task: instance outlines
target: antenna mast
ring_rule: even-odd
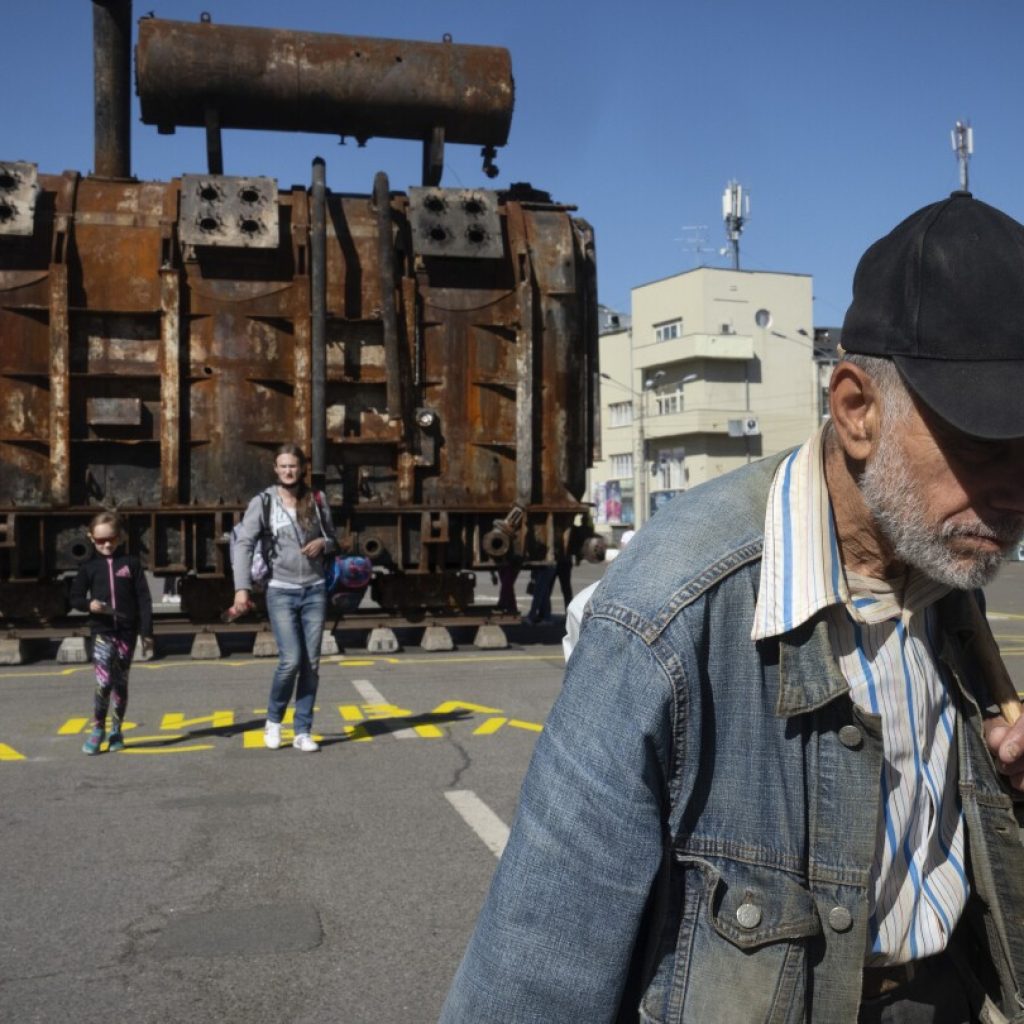
[[[692,252],[697,265],[704,266],[703,254],[715,251],[706,246],[708,225],[684,225],[681,230],[687,234],[674,240],[683,243],[685,247]]]
[[[969,160],[973,150],[973,130],[969,122],[957,120],[951,134],[952,147],[958,160],[959,168],[960,190],[969,191]]]
[[[723,215],[728,243],[728,248],[732,250],[733,269],[739,270],[739,239],[746,222],[749,218],[750,208],[750,199],[738,182],[734,180],[729,182],[723,194]]]

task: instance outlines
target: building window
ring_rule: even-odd
[[[612,476],[620,479],[633,477],[633,457],[631,453],[623,454],[611,455],[610,459],[611,471]]]
[[[651,490],[681,490],[686,488],[688,481],[688,474],[685,462],[685,449],[678,448],[663,450],[657,453],[651,464],[652,481]]]
[[[678,318],[677,319],[654,325],[655,329],[655,338],[656,342],[661,342],[676,339],[682,336],[682,320]]]
[[[626,402],[613,403],[609,405],[609,426],[616,427],[629,426],[633,421],[633,408],[631,400]]]
[[[655,392],[655,414],[660,416],[682,412],[684,407],[683,400],[683,384],[679,382],[666,389]]]

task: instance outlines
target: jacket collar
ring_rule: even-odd
[[[779,684],[776,711],[782,717],[790,717],[817,709],[839,696],[849,692],[849,685],[842,675],[832,651],[827,622],[822,613],[777,638],[779,650],[778,667]]]

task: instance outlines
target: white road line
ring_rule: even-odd
[[[366,704],[375,704],[384,705],[390,703],[369,680],[361,679],[354,679],[352,684]],[[417,738],[417,733],[411,728],[393,730],[392,735],[397,739]]]
[[[445,791],[445,797],[464,820],[496,857],[500,858],[508,840],[510,829],[473,791],[465,790]]]

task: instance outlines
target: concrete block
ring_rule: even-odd
[[[367,643],[367,653],[393,653],[399,650],[397,638],[391,628],[381,627],[371,629]]]
[[[431,625],[424,629],[421,644],[422,649],[426,651],[450,651],[454,649],[454,643],[450,631],[446,627],[439,625]]]
[[[191,657],[196,660],[207,659],[216,659],[221,657],[221,652],[216,634],[212,632],[203,631],[196,633],[191,650]]]
[[[475,647],[483,649],[505,649],[509,646],[507,637],[501,626],[494,624],[483,624],[478,628],[473,641]]]
[[[277,657],[279,653],[279,649],[273,634],[271,631],[264,629],[259,629],[256,634],[252,653],[254,657]]]
[[[14,637],[0,638],[0,664],[5,665],[15,665],[24,663],[24,644],[22,640]]]
[[[322,634],[321,648],[320,653],[321,657],[336,655],[340,653],[340,648],[332,630],[326,628]]]
[[[68,664],[75,664],[86,663],[90,660],[86,637],[64,637],[60,644],[57,653],[57,663]]]

